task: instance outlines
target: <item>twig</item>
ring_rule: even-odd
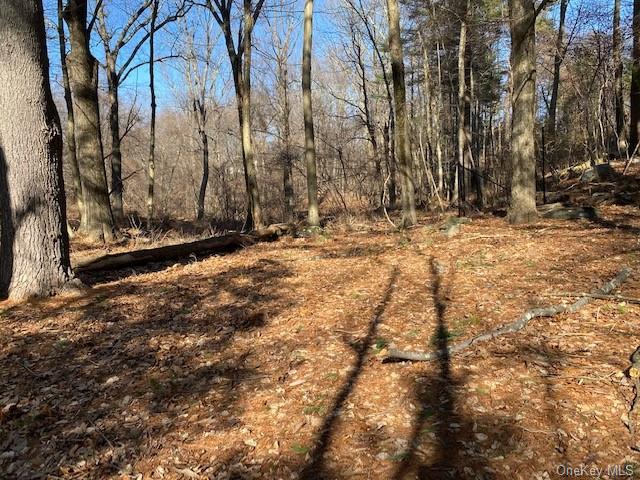
[[[626,175],[627,172],[630,165],[640,146],[639,142],[635,147],[633,152],[627,159],[622,175]],[[628,155],[628,150],[627,153]]]
[[[540,317],[552,317],[561,313],[573,313],[579,310],[592,301],[591,296],[583,296],[570,306],[562,304],[541,308],[535,308],[527,311],[514,322],[497,328],[462,342],[453,345],[447,348],[428,353],[411,351],[404,351],[392,348],[382,351],[382,361],[396,360],[431,361],[449,355],[458,353],[478,343],[494,339],[505,334],[518,332],[527,326],[532,319]],[[607,295],[628,279],[631,273],[630,269],[625,267],[611,280],[595,291],[590,295]]]
[[[391,176],[391,174],[389,173],[383,185],[383,190],[382,207],[386,218],[391,225],[397,230],[398,228],[391,219],[387,211],[385,203],[386,203],[387,198],[387,194],[386,187],[389,180]]]

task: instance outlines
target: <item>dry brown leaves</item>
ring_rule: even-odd
[[[623,421],[632,392],[621,373],[628,365],[628,356],[640,343],[640,306],[596,301],[578,314],[534,321],[525,331],[477,347],[446,362],[381,364],[374,355],[388,341],[401,348],[429,350],[435,342],[455,342],[509,321],[526,309],[551,302],[544,293],[589,291],[613,276],[623,264],[635,268],[635,276],[621,289],[625,295],[640,297],[639,213],[632,207],[602,206],[606,219],[628,223],[630,230],[581,222],[544,221],[529,227],[511,228],[498,218],[474,219],[456,238],[444,239],[432,218],[404,233],[390,232],[386,223],[364,225],[360,231],[258,245],[237,253],[135,275],[124,272],[119,279],[96,286],[84,295],[3,307],[0,322],[0,478],[270,478],[434,478],[556,478],[561,467],[640,464]],[[438,318],[433,299],[440,294],[444,308]]]

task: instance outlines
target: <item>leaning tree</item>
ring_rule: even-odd
[[[64,187],[62,176],[62,140],[60,123],[50,90],[43,10],[41,0],[0,0],[0,29],[3,39],[0,43],[0,287],[0,295],[15,299],[53,294],[65,285],[72,277],[69,256],[69,245],[66,227]]]

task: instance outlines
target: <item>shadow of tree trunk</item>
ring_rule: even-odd
[[[309,462],[301,472],[300,478],[308,480],[322,479],[330,476],[325,470],[323,463],[325,454],[330,444],[334,432],[336,420],[349,396],[355,387],[363,368],[367,352],[373,344],[383,314],[390,300],[399,272],[398,267],[394,267],[391,273],[382,297],[375,309],[369,324],[366,336],[353,347],[356,354],[356,359],[350,373],[335,399],[333,405],[320,428],[318,437]]]
[[[12,216],[6,159],[2,149],[0,146],[0,299],[5,299],[8,295],[8,289],[12,279],[13,263],[13,248],[15,232]]]

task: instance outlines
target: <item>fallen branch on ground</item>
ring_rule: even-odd
[[[615,277],[588,296],[583,296],[571,305],[562,304],[529,310],[520,316],[515,322],[505,325],[462,342],[458,343],[447,348],[428,353],[409,351],[404,351],[393,348],[385,349],[381,354],[382,361],[398,360],[429,361],[458,353],[478,343],[490,340],[509,333],[514,333],[524,329],[532,319],[540,317],[552,317],[561,313],[573,313],[581,309],[593,300],[592,295],[607,295],[627,280],[631,273],[630,269],[625,267]]]
[[[74,266],[74,272],[83,273],[107,270],[111,270],[155,262],[160,262],[189,257],[196,254],[200,255],[230,252],[259,242],[272,241],[292,231],[292,227],[287,224],[274,224],[264,229],[246,234],[234,233],[181,244],[138,250],[115,254],[109,254],[83,261]]]
[[[634,304],[640,304],[640,299],[636,298],[619,295],[611,295],[592,293],[559,293],[555,294],[544,294],[539,296],[544,297],[553,297],[557,298],[568,297],[587,297],[592,299],[607,300],[623,302]]]

